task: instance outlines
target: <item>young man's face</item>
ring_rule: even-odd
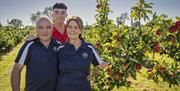
[[[55,23],[64,24],[64,22],[67,16],[67,10],[65,9],[61,9],[55,8],[53,11],[52,15]]]
[[[52,25],[47,19],[43,19],[39,21],[38,22],[36,26],[36,33],[40,40],[47,41],[51,39],[52,29]]]

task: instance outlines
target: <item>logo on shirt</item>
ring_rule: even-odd
[[[88,53],[84,52],[83,54],[82,52],[82,57],[85,58],[89,57],[88,56]]]
[[[54,45],[53,50],[56,52],[58,52],[58,48],[55,46]]]

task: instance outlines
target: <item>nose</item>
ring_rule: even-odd
[[[44,28],[42,32],[44,34],[48,34],[48,29]]]

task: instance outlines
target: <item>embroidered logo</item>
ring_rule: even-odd
[[[82,57],[85,58],[89,57],[88,56],[88,53],[84,52],[83,54],[82,52]]]
[[[55,46],[54,45],[53,50],[56,52],[58,52],[58,48]]]

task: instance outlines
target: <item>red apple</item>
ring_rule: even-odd
[[[114,79],[117,80],[119,79],[120,75],[120,73],[119,72],[115,72]]]
[[[160,35],[161,34],[161,30],[159,28],[156,32],[156,35]]]
[[[114,40],[115,39],[119,41],[120,41],[120,36],[118,34],[114,36]]]
[[[128,63],[123,63],[123,67],[126,68],[128,68]]]
[[[172,25],[169,30],[171,33],[174,33],[178,31],[178,27],[173,25]]]
[[[175,22],[175,26],[180,27],[180,20],[179,20]]]
[[[160,43],[158,42],[154,42],[154,51],[156,52],[160,52],[161,48],[160,47]]]
[[[157,70],[161,73],[164,73],[166,69],[163,67],[161,67]]]
[[[101,48],[102,47],[100,43],[98,41],[96,44],[97,48]]]
[[[160,52],[161,48],[159,47],[155,47],[154,50],[156,52]]]
[[[140,64],[136,64],[136,68],[137,70],[141,70],[142,69],[142,65]]]

